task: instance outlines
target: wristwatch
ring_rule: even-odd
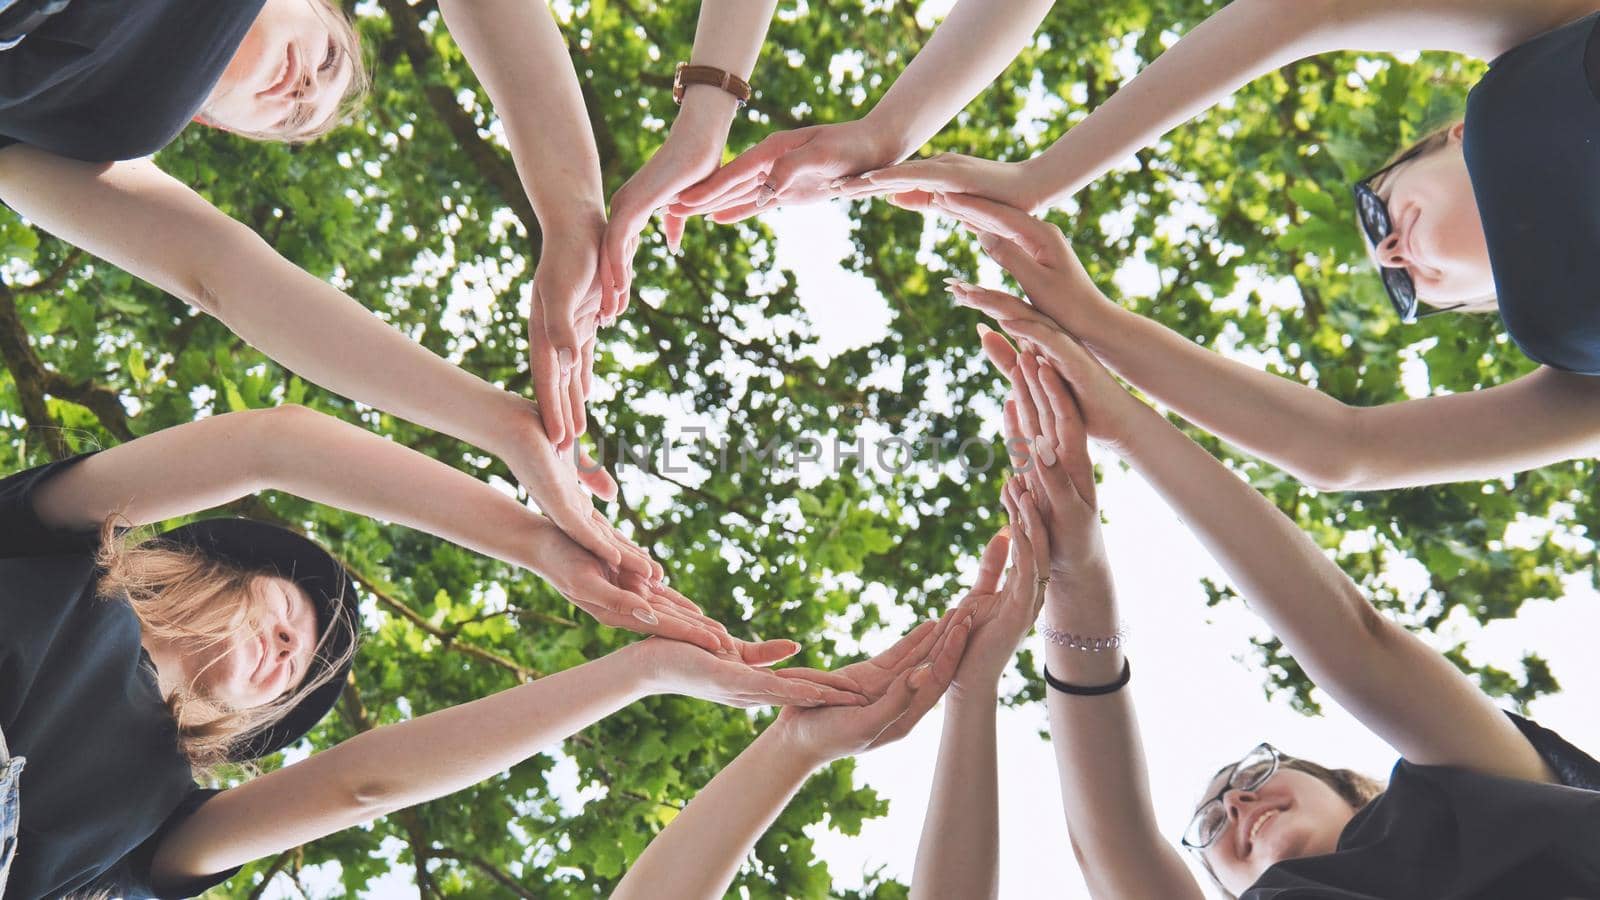
[[[717,87],[735,97],[741,107],[745,104],[751,95],[751,87],[749,83],[735,75],[715,67],[680,63],[676,66],[673,84],[672,93],[675,103],[681,105],[687,85],[703,84]]]

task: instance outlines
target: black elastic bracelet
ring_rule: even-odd
[[[1044,666],[1044,677],[1049,687],[1066,694],[1077,696],[1095,696],[1108,694],[1116,692],[1128,684],[1131,678],[1131,662],[1126,659],[1120,676],[1116,681],[1108,684],[1093,686],[1081,686],[1062,681],[1054,677],[1048,670],[1048,666]]]

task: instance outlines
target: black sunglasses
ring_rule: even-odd
[[[1372,187],[1372,183],[1397,167],[1412,160],[1422,152],[1422,148],[1416,148],[1354,184],[1352,188],[1357,208],[1359,222],[1373,252],[1393,231],[1393,225],[1385,202]],[[1380,276],[1393,307],[1402,322],[1411,323],[1418,319],[1461,308],[1465,303],[1418,312],[1419,305],[1413,278],[1406,269],[1379,265]]]

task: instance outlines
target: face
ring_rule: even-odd
[[[257,581],[252,615],[226,641],[184,658],[183,663],[195,691],[239,710],[268,704],[301,684],[313,657],[319,636],[314,605],[301,588],[286,579],[263,577]]]
[[[335,114],[353,73],[337,22],[321,0],[267,0],[206,103],[202,113],[207,123],[231,131],[293,138],[324,123]]]
[[[1398,166],[1375,183],[1375,191],[1386,203],[1393,230],[1371,253],[1376,265],[1408,270],[1415,284],[1418,299],[1437,307],[1478,300],[1495,293],[1486,241],[1461,147],[1462,126],[1456,126],[1445,145]]]
[[[1222,800],[1228,816],[1227,824],[1214,843],[1202,851],[1221,883],[1236,895],[1242,893],[1271,865],[1282,860],[1332,853],[1337,849],[1338,836],[1356,813],[1335,790],[1313,775],[1281,765],[1275,774],[1255,791],[1229,790]],[[1221,787],[1221,774],[1208,787],[1205,796],[1214,796]]]

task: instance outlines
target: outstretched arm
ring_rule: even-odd
[[[949,195],[927,203],[981,233],[984,249],[1024,287],[1032,306],[1000,293],[957,287],[956,298],[1000,319],[1025,318],[1062,327],[1086,345],[1101,361],[1146,394],[1218,437],[1278,466],[1309,485],[1328,490],[1375,490],[1490,478],[1571,459],[1600,455],[1600,379],[1543,368],[1505,385],[1455,395],[1430,397],[1373,407],[1352,407],[1305,385],[1261,371],[1200,346],[1160,324],[1119,307],[1095,288],[1058,229],[1021,211],[979,198]]]
[[[1118,632],[1117,603],[1099,525],[1095,483],[1082,416],[1066,386],[1030,352],[1018,352],[999,335],[987,330],[982,337],[983,349],[1014,385],[1006,410],[1008,434],[1025,437],[1032,452],[1022,463],[1024,492],[1010,504],[1021,508],[1021,518],[1049,580],[1044,592],[1043,624],[1060,633],[1091,640],[1108,638]],[[1129,687],[1101,695],[1080,697],[1047,687],[1046,697],[1062,802],[1075,857],[1092,896],[1099,898],[1151,897],[1200,900],[1204,895],[1171,843],[1160,834],[1149,790],[1149,777]],[[1060,681],[1084,687],[1116,684],[1126,662],[1120,646],[1096,652],[1046,640],[1045,671]]]
[[[745,217],[772,203],[795,203],[831,195],[831,181],[898,162],[924,144],[1009,65],[1035,31],[1055,0],[961,0],[949,13],[930,39],[867,116],[856,122],[819,126],[774,134],[701,183],[685,191],[675,213],[715,214],[714,220],[728,223]]]
[[[1038,157],[1023,164],[1004,165],[957,155],[910,163],[873,175],[859,192],[878,193],[918,189],[975,194],[1030,210],[1058,204],[1179,125],[1200,114],[1256,78],[1307,57],[1337,50],[1389,51],[1442,49],[1490,58],[1541,32],[1594,10],[1590,4],[1568,0],[1539,0],[1519,5],[1490,0],[1422,0],[1400,4],[1378,0],[1234,0],[1189,32]]]
[[[584,360],[591,357],[599,303],[596,276],[600,243],[605,227],[604,197],[598,153],[577,75],[561,33],[544,0],[441,0],[438,7],[453,37],[485,89],[503,125],[514,164],[539,223],[541,246],[530,305],[530,369],[547,433],[565,451],[586,428],[585,401],[588,389]]]
[[[273,489],[375,518],[401,523],[541,574],[574,603],[605,624],[690,641],[713,651],[734,646],[723,629],[673,592],[640,586],[634,592],[611,583],[604,568],[539,514],[488,485],[417,452],[326,415],[302,407],[288,406],[216,416],[162,430],[101,452],[41,484],[36,498],[36,513],[48,526],[90,531],[114,514],[137,526],[202,511],[262,490]]]
[[[852,686],[874,702],[858,708],[785,709],[777,722],[720,772],[644,851],[613,893],[614,900],[710,900],[723,897],[750,849],[814,770],[833,760],[861,753],[904,736],[940,698],[959,664],[971,627],[971,610],[965,605],[947,614],[937,626],[930,622],[917,627],[883,655],[829,674],[829,681]]]
[[[680,108],[667,139],[646,164],[625,183],[612,198],[611,213],[603,248],[604,318],[610,320],[626,307],[631,291],[633,261],[641,233],[655,212],[673,202],[680,192],[717,170],[738,104],[737,98],[716,85],[687,84]],[[776,0],[702,0],[689,64],[714,67],[749,82],[776,5]],[[678,252],[685,224],[683,215],[665,214],[663,231],[669,250]]]
[[[1361,591],[1317,545],[1273,505],[1158,414],[1123,390],[1086,349],[1061,330],[1033,321],[1011,320],[1002,325],[1022,342],[1025,352],[1047,359],[1070,385],[1089,434],[1114,449],[1160,493],[1227,573],[1231,582],[1277,635],[1314,682],[1404,756],[1418,764],[1453,765],[1504,777],[1541,781],[1552,779],[1541,757],[1494,703],[1442,655],[1376,611]]]
[[[503,459],[548,516],[601,561],[644,575],[658,575],[641,552],[626,547],[597,516],[570,459],[559,457],[540,424],[537,407],[460,369],[388,326],[354,300],[278,255],[256,234],[147,161],[100,164],[81,163],[20,145],[0,150],[0,199],[42,228],[154,284],[210,314],[280,364],[327,389],[468,442]],[[601,470],[585,476],[591,489],[614,495],[616,485]]]
[[[748,645],[749,662],[724,659],[675,641],[649,639],[590,662],[478,700],[363,733],[304,761],[254,779],[211,798],[164,839],[153,858],[152,877],[157,884],[180,882],[225,870],[462,789],[502,771],[645,695],[664,693],[685,694],[739,707],[789,702],[809,706],[827,703],[860,704],[861,697],[794,677],[785,677],[753,667],[773,661],[769,645]]]

